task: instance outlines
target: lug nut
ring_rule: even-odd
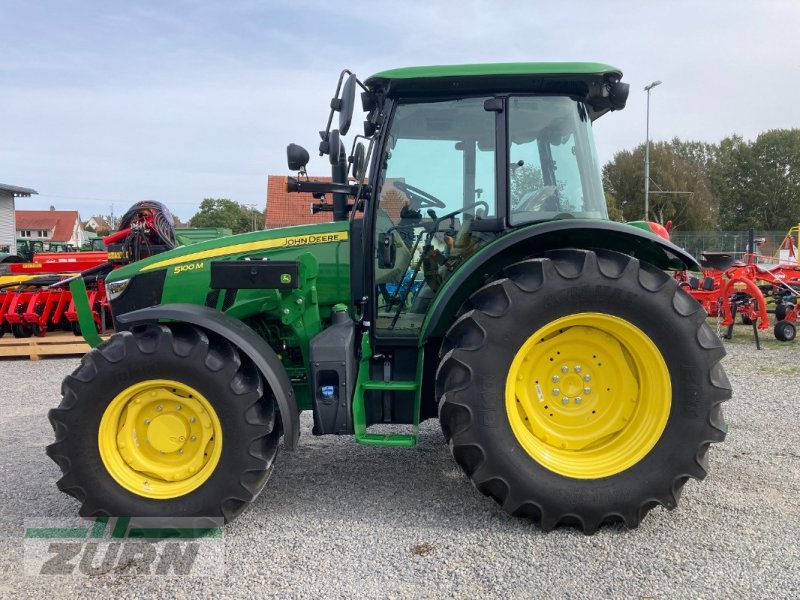
[[[562,398],[562,403],[565,405],[569,403],[569,398],[565,396],[565,397]]]
[[[558,383],[560,381],[560,377],[558,375],[554,375],[552,378],[552,380],[554,383]]]
[[[162,405],[158,405],[156,408],[157,413],[158,412],[161,412],[163,410],[163,406]]]
[[[583,379],[585,382],[589,382],[591,380],[591,376],[589,374],[585,374],[583,377]]]
[[[582,369],[580,365],[576,365],[574,368],[575,373],[580,373]]]
[[[582,398],[580,397],[576,397],[575,399],[575,403],[578,404],[580,404],[582,402]]]
[[[182,448],[177,451],[179,455],[180,454],[183,454],[184,452],[184,451]]]
[[[567,373],[569,370],[568,366],[565,365],[561,367],[561,372],[563,373]]]
[[[176,405],[175,409],[176,411],[180,411],[182,408],[182,406],[180,405]]]
[[[584,389],[583,387],[584,394],[588,395],[589,394],[591,393],[591,388],[587,387],[585,387]]]
[[[194,423],[196,420],[197,419],[193,416],[189,418],[189,423]]]
[[[195,442],[197,438],[195,435],[192,435],[190,439],[193,442]]]
[[[559,388],[553,388],[552,392],[553,396],[557,396],[561,393],[560,392]]]
[[[152,422],[151,421],[150,419],[145,419],[144,423],[146,424],[144,425],[148,425]]]

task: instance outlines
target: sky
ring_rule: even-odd
[[[626,109],[606,115],[595,123],[596,142],[601,163],[645,141],[646,85],[657,79],[664,83],[650,92],[650,140],[688,139],[715,142],[735,133],[749,140],[769,129],[799,127],[795,104],[800,94],[800,0],[777,0],[545,1],[406,0],[402,2],[235,0],[85,1],[73,0],[0,0],[0,183],[35,188],[40,195],[18,200],[19,209],[77,209],[85,220],[94,214],[122,213],[138,199],[160,200],[184,221],[193,215],[204,197],[226,198],[264,208],[267,176],[288,174],[285,146],[292,141],[311,150],[310,174],[329,174],[328,160],[315,154],[339,73],[345,67],[365,78],[378,71],[402,66],[491,62],[586,61],[606,63],[621,69],[631,89]]]

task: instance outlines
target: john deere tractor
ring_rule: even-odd
[[[654,224],[622,224],[609,221],[592,134],[593,120],[624,107],[629,90],[615,67],[588,63],[527,63],[420,67],[384,71],[362,81],[347,70],[341,73],[318,151],[330,159],[332,181],[311,181],[305,173],[309,152],[294,144],[288,146],[288,191],[314,194],[314,211],[331,212],[332,222],[249,233],[177,248],[114,270],[105,281],[117,333],[91,350],[63,384],[63,402],[49,414],[57,438],[47,451],[64,472],[57,486],[81,501],[81,515],[234,518],[257,496],[269,478],[282,436],[285,452],[299,446],[301,411],[313,413],[313,435],[348,435],[364,445],[415,447],[420,421],[437,417],[454,458],[477,488],[511,514],[534,519],[544,530],[571,523],[589,534],[610,520],[634,527],[653,506],[675,507],[685,481],[706,476],[708,446],[726,436],[720,405],[732,392],[719,361],[725,353],[699,306],[664,270],[701,267]],[[358,90],[365,115],[364,132],[346,146]]]

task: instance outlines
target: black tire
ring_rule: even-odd
[[[70,328],[74,336],[82,336],[81,328],[79,322],[77,321],[71,321],[70,324]]]
[[[61,468],[63,476],[57,483],[60,490],[77,498],[81,503],[81,516],[199,517],[232,520],[253,500],[265,485],[271,473],[280,435],[273,399],[255,365],[226,340],[186,324],[150,325],[140,329],[116,334],[87,354],[76,371],[62,383],[63,399],[59,407],[51,410],[48,415],[57,439],[47,449],[47,453]],[[98,446],[98,432],[102,416],[110,401],[123,390],[145,379],[169,379],[189,385],[208,398],[220,421],[222,432],[221,454],[216,468],[199,487],[182,496],[162,500],[152,499],[133,493],[116,482],[104,467]]]
[[[775,313],[776,319],[779,321],[785,320],[787,315],[790,310],[794,308],[794,304],[787,302],[781,302],[776,306]]]
[[[796,327],[792,322],[784,320],[779,320],[774,327],[774,335],[777,340],[786,342],[795,340],[796,334]]]
[[[731,396],[731,388],[720,362],[726,351],[706,323],[705,311],[664,272],[628,256],[608,251],[559,250],[509,266],[499,277],[473,294],[443,340],[436,387],[442,430],[456,460],[480,492],[495,499],[509,514],[531,518],[547,531],[562,523],[576,525],[589,535],[605,522],[622,521],[632,529],[653,506],[676,507],[684,483],[691,477],[700,480],[706,476],[708,445],[724,440],[725,428],[720,403]],[[586,480],[564,476],[541,465],[526,452],[513,433],[505,406],[506,375],[517,352],[532,333],[558,318],[581,312],[599,312],[625,319],[645,333],[660,352],[668,368],[672,386],[672,399],[666,426],[652,449],[633,466],[607,477]]]
[[[741,323],[745,325],[751,325],[753,324],[753,320],[747,316],[743,314],[741,316]]]
[[[30,325],[23,323],[15,323],[11,325],[12,333],[15,338],[30,338],[33,334],[33,329]]]

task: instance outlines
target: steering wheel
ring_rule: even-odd
[[[412,206],[417,210],[425,208],[445,208],[447,204],[429,193],[417,187],[398,181],[394,181],[393,185],[408,197]]]
[[[523,212],[534,212],[546,210],[548,211],[558,210],[557,206],[554,208],[546,207],[547,202],[552,199],[556,199],[557,190],[556,186],[545,186],[537,190],[526,193],[522,198],[519,205],[517,206],[516,211]]]

